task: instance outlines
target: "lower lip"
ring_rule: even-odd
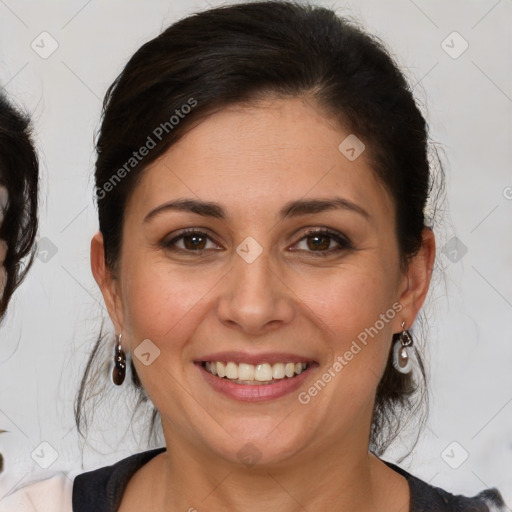
[[[214,390],[234,399],[244,401],[266,401],[276,399],[291,393],[299,388],[314,367],[315,363],[308,365],[307,369],[300,374],[292,378],[284,378],[271,384],[237,384],[225,378],[215,376],[206,370],[201,363],[196,363],[206,381]]]

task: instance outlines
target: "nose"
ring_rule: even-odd
[[[221,322],[231,328],[235,327],[248,334],[261,334],[291,322],[294,314],[293,298],[294,294],[279,275],[279,271],[271,267],[268,251],[264,250],[257,259],[249,263],[236,253],[233,258],[233,266],[224,281],[224,287],[218,302],[218,316]]]

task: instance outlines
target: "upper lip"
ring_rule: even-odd
[[[206,362],[210,361],[217,362],[228,362],[252,364],[254,365],[258,364],[267,363],[271,364],[278,363],[286,363],[290,362],[295,363],[306,362],[311,363],[315,361],[308,357],[289,353],[258,353],[260,354],[243,352],[228,351],[226,352],[219,352],[206,355],[196,359],[196,362]]]

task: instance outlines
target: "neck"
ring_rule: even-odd
[[[336,509],[363,512],[375,511],[404,512],[409,511],[409,488],[406,480],[366,450],[359,451],[342,446],[332,447],[325,453],[316,452],[315,457],[295,457],[283,463],[264,467],[257,464],[249,467],[197,453],[192,446],[170,442],[167,451],[156,457],[155,462],[160,466],[152,468],[160,484],[153,494],[156,505],[150,509],[161,512],[205,510],[212,512],[243,510],[247,512],[259,511],[263,508],[285,512],[295,512],[309,510],[320,512]]]

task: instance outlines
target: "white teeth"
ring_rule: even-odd
[[[266,382],[274,380],[280,380],[286,377],[291,378],[303,372],[307,367],[307,363],[280,363],[276,363],[272,365],[268,363],[263,363],[255,365],[244,363],[237,364],[231,361],[226,363],[222,362],[209,361],[204,363],[204,366],[207,371],[222,378],[226,378],[230,380],[248,382],[246,381]]]
[[[217,373],[219,377],[225,377],[226,375],[225,371],[225,367],[223,363],[221,362],[218,362],[213,364],[216,364]]]
[[[286,376],[290,378],[293,377],[293,376],[295,372],[295,364],[293,363],[287,363],[285,366],[285,372]]]
[[[245,381],[250,380],[255,380],[254,378],[255,374],[255,370],[254,365],[251,364],[241,363],[238,366],[238,378]]]
[[[228,362],[225,368],[225,374],[228,379],[238,379],[238,365],[237,365],[233,362]]]
[[[282,363],[277,363],[273,365],[272,372],[272,377],[275,379],[281,379],[285,377],[285,365]]]
[[[263,363],[265,364],[260,364],[256,366],[255,370],[254,379],[258,381],[267,381],[272,380],[272,366],[268,363]]]

